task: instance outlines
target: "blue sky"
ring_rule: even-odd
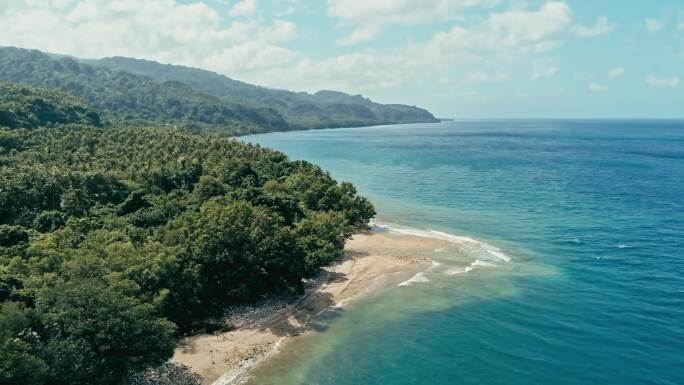
[[[591,117],[684,118],[684,3],[680,0],[555,0],[551,1],[523,0],[202,0],[1,0],[0,5],[0,44],[38,49],[89,58],[121,55],[200,67],[263,86],[309,91],[332,89],[363,94],[381,102],[414,104],[426,107],[439,116],[461,118]]]

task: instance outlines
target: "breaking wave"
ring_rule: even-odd
[[[464,236],[459,236],[435,230],[428,229],[424,230],[419,229],[398,227],[375,223],[376,229],[389,231],[405,235],[409,235],[437,239],[457,244],[465,248],[467,252],[474,255],[477,259],[486,260],[492,260],[498,262],[509,262],[513,259],[499,248],[488,243]]]

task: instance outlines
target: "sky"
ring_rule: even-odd
[[[208,69],[236,79],[268,87],[312,92],[322,89],[333,89],[355,94],[360,93],[382,103],[401,103],[425,107],[439,117],[467,118],[684,118],[684,0],[203,0],[0,0],[0,46],[16,46],[88,58],[127,56]]]

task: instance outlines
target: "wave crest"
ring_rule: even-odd
[[[488,243],[464,236],[459,236],[435,230],[428,229],[424,230],[411,228],[405,228],[375,223],[375,227],[381,230],[386,230],[405,235],[424,237],[442,240],[463,246],[469,248],[469,252],[475,254],[478,258],[505,262],[509,262],[513,259],[499,248]]]

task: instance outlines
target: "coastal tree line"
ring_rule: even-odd
[[[220,320],[227,308],[279,293],[301,293],[303,278],[315,275],[319,269],[342,255],[344,243],[356,228],[366,226],[375,213],[372,205],[348,183],[338,183],[319,167],[303,161],[289,161],[284,154],[217,135],[194,134],[163,127],[145,127],[105,124],[84,102],[59,92],[12,84],[2,84],[0,96],[0,383],[10,385],[65,385],[143,383],[140,376],[152,369],[191,379],[192,375],[164,364],[172,355],[177,337],[202,329],[213,320]]]

